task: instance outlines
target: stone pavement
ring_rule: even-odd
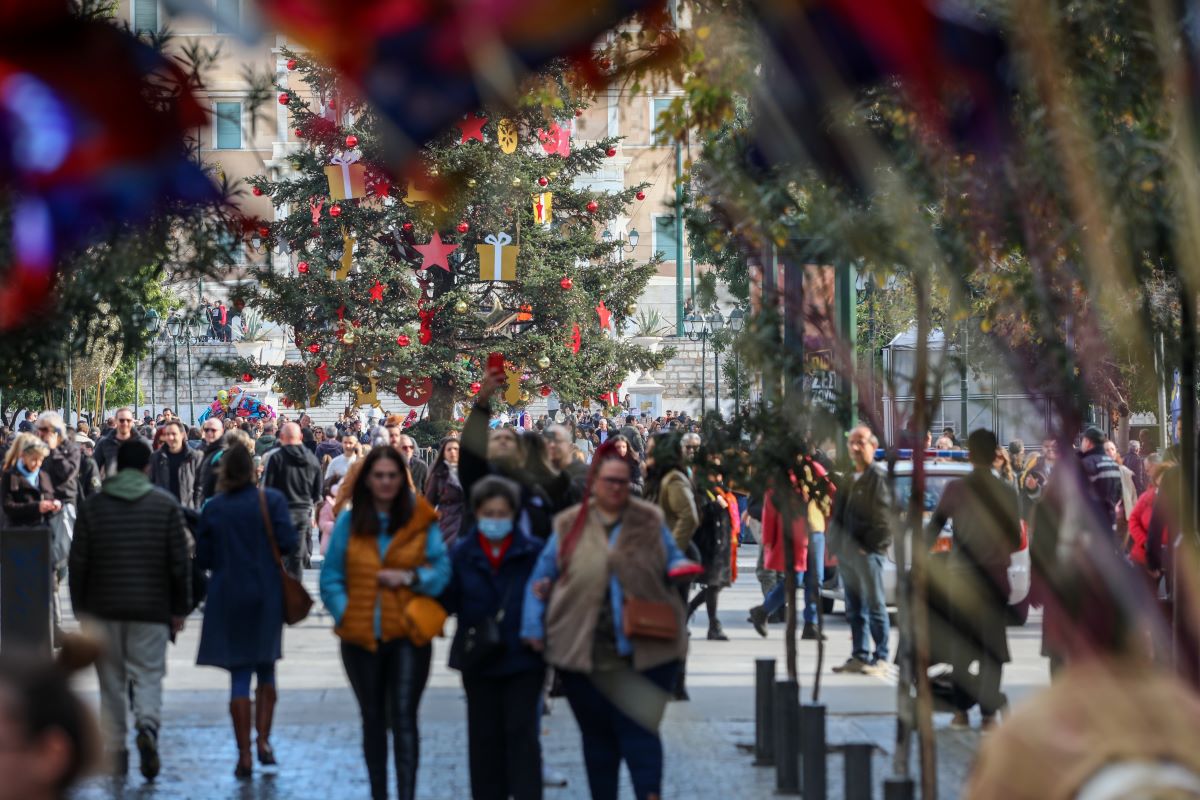
[[[201,619],[197,614],[169,654],[161,737],[162,775],[150,785],[136,771],[136,753],[128,780],[119,783],[106,778],[93,779],[74,795],[79,800],[113,798],[274,800],[278,798],[366,798],[369,794],[361,755],[357,705],[347,687],[327,615],[320,611],[301,625],[284,632],[285,659],[279,663],[280,702],[273,741],[281,766],[267,771],[257,767],[254,782],[240,783],[231,776],[236,754],[227,714],[228,676],[223,671],[193,666]],[[740,581],[721,595],[720,616],[731,642],[706,642],[704,610],[693,620],[689,676],[690,702],[670,705],[662,729],[666,758],[664,797],[765,798],[776,796],[773,768],[755,768],[743,746],[753,743],[753,661],[757,657],[775,656],[783,673],[782,626],[772,626],[770,638],[761,640],[745,621],[746,609],[761,597],[753,575],[755,548],[745,547],[739,555]],[[842,676],[827,671],[848,656],[848,630],[840,614],[827,618],[828,642],[821,690],[829,721],[828,798],[842,798],[843,770],[838,744],[870,741],[877,746],[873,770],[878,798],[883,777],[890,774],[895,734],[895,677]],[[456,800],[470,797],[466,758],[465,708],[457,674],[444,666],[449,641],[435,642],[434,667],[421,707],[421,761],[417,795],[423,800]],[[546,791],[547,800],[573,800],[588,797],[577,730],[565,700],[556,700],[544,726],[544,757],[551,768],[569,777],[568,787]],[[1046,663],[1036,654],[1041,625],[1034,618],[1025,629],[1009,629],[1014,661],[1005,671],[1005,690],[1015,704],[1046,682]],[[979,732],[948,729],[948,715],[937,715],[940,798],[958,798],[979,738]],[[814,642],[801,642],[799,663],[803,702],[809,702],[816,659]],[[96,701],[94,672],[80,676],[79,689]],[[621,797],[633,797],[626,775]],[[315,591],[316,570],[305,577]]]

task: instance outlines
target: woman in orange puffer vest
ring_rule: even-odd
[[[387,800],[387,736],[389,723],[394,741],[398,795],[401,800],[411,800],[415,794],[419,750],[417,724],[418,705],[429,674],[434,636],[440,635],[446,613],[434,599],[447,585],[452,567],[437,524],[437,513],[425,498],[413,492],[403,457],[389,445],[371,449],[354,483],[351,508],[340,513],[332,531],[320,578],[321,598],[334,619],[344,667],[361,710],[364,753],[374,800]]]

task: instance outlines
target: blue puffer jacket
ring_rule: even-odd
[[[494,572],[479,540],[477,529],[472,525],[460,539],[452,554],[452,578],[441,599],[447,611],[457,615],[457,629],[450,653],[449,666],[453,669],[461,669],[459,654],[465,629],[496,615],[503,603],[506,611],[499,628],[507,649],[505,655],[477,674],[496,678],[543,667],[542,656],[520,642],[520,631],[525,588],[542,548],[542,543],[514,529],[512,541],[501,562],[498,571]]]

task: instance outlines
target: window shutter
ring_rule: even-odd
[[[157,0],[134,0],[134,25],[135,33],[157,33],[159,29]]]
[[[655,236],[654,245],[656,253],[661,254],[667,260],[674,260],[677,255],[677,243],[675,225],[675,218],[671,216],[657,216],[655,220]]]
[[[216,29],[217,34],[229,34],[236,33],[240,19],[241,0],[215,0],[215,11],[217,16]]]
[[[241,135],[241,102],[221,102],[216,104],[217,149],[238,149],[242,148]]]

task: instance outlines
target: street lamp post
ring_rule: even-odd
[[[614,255],[618,260],[624,253],[632,253],[636,248],[640,238],[639,232],[635,229],[629,231],[627,242],[624,240],[618,240],[613,250]],[[606,244],[612,244],[614,238],[611,231],[607,230],[601,235],[602,241]]]
[[[160,317],[157,311],[151,307],[145,314],[145,328],[151,335],[150,375],[151,379],[151,403],[152,409],[156,404],[155,360],[156,356],[156,345],[161,323]],[[135,399],[134,412],[136,421],[137,399],[135,391]]]
[[[174,368],[174,410],[177,415],[180,407],[179,398],[179,391],[177,347],[179,337],[181,331],[186,330],[185,326],[180,318],[173,314],[168,319],[166,324],[168,333],[171,339]]]
[[[192,426],[196,426],[193,379],[194,375],[192,367],[191,350],[192,340],[200,335],[203,330],[196,316],[191,316],[185,325],[185,337],[187,358],[188,384],[189,416]]]
[[[728,321],[729,327],[734,336],[735,372],[734,392],[735,396],[735,415],[739,413],[741,396],[740,391],[740,353],[738,349],[736,340],[745,325],[746,313],[739,305],[731,311]]]
[[[720,416],[719,381],[719,348],[717,339],[715,337],[724,327],[725,321],[718,308],[714,308],[713,313],[709,315],[708,321],[712,336],[714,336],[714,410],[718,417]]]
[[[700,376],[701,399],[700,416],[703,417],[706,403],[706,392],[705,379],[707,340],[720,330],[724,323],[719,311],[716,310],[706,318],[703,314],[693,313],[686,315],[683,320],[685,333],[688,339],[692,341],[700,341],[702,345],[702,354]],[[717,389],[717,396],[719,405],[719,389]]]

